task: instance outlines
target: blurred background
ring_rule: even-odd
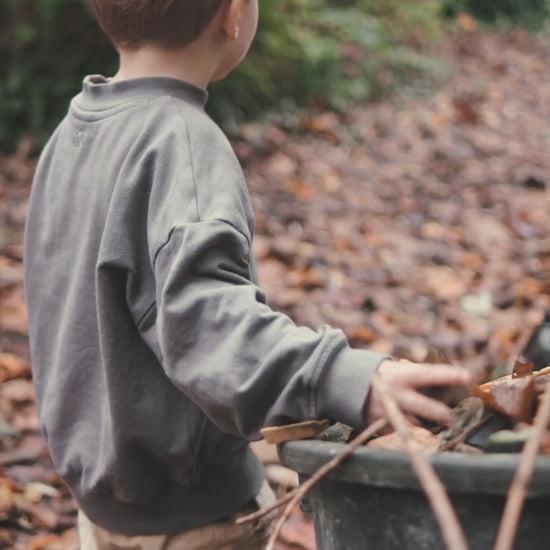
[[[450,31],[448,24],[458,14],[470,14],[481,24],[490,23],[501,28],[517,25],[538,30],[546,26],[550,8],[547,0],[388,0],[384,2],[373,0],[262,0],[260,28],[253,50],[243,65],[224,82],[214,87],[209,106],[212,113],[226,128],[235,130],[237,124],[270,111],[284,110],[287,116],[296,106],[313,105],[342,109],[350,103],[383,97],[396,90],[416,86],[426,87],[428,82],[445,77],[445,67],[438,55],[439,41],[444,40]],[[83,75],[97,73],[114,75],[117,62],[115,52],[96,24],[86,0],[3,0],[0,7],[0,146],[12,150],[23,136],[32,134],[40,144],[66,110],[68,101],[79,89]]]
[[[260,30],[249,57],[227,80],[211,86],[208,110],[229,135],[246,174],[256,215],[255,249],[261,282],[270,304],[300,324],[316,327],[326,323],[342,329],[353,345],[416,361],[457,362],[470,368],[480,380],[507,373],[550,307],[550,3],[540,0],[261,0]],[[74,550],[78,547],[73,500],[51,465],[36,419],[23,288],[22,239],[29,192],[37,155],[88,73],[115,74],[116,54],[96,25],[84,0],[1,0],[0,11],[0,548],[19,550]],[[278,550],[316,548],[311,521],[297,509],[281,534]],[[296,477],[279,465],[274,448],[264,445],[256,447],[279,494],[296,483]]]

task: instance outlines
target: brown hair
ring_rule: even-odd
[[[152,43],[167,46],[183,47],[197,39],[202,32],[206,28],[225,0],[90,0],[93,10],[102,29],[116,46],[135,47],[148,43]]]

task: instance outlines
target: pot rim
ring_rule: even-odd
[[[474,455],[456,452],[424,453],[425,458],[431,463],[448,492],[502,495],[507,494],[519,462],[519,454],[489,453]],[[360,447],[337,468],[328,474],[328,478],[362,485],[403,489],[422,489],[406,452],[386,449]],[[290,441],[277,446],[282,465],[307,476],[311,476],[323,465],[347,448],[347,444],[312,440]],[[528,497],[550,497],[550,457],[538,456],[528,491]]]

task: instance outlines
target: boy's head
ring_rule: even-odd
[[[100,26],[117,47],[130,48],[135,48],[148,44],[153,44],[169,47],[184,47],[197,39],[206,28],[223,5],[231,0],[90,0],[93,9]]]
[[[166,50],[181,51],[191,44],[201,42],[193,54],[202,51],[216,54],[210,58],[214,60],[209,80],[218,80],[226,76],[245,56],[252,42],[257,28],[259,5],[259,0],[90,0],[98,22],[122,55],[152,46]]]

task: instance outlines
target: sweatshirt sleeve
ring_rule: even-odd
[[[173,228],[167,241],[156,254],[154,265],[157,288],[157,334],[164,367],[171,381],[195,402],[220,429],[252,439],[256,438],[261,427],[318,418],[330,418],[361,429],[365,421],[364,406],[369,393],[370,379],[384,356],[350,348],[342,331],[324,327],[317,332],[305,327],[298,327],[285,315],[274,311],[266,305],[262,291],[250,281],[249,264],[250,244],[245,236],[228,222],[216,219],[180,225]]]

